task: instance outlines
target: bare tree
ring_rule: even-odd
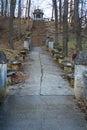
[[[10,41],[10,45],[11,49],[14,49],[14,44],[13,40],[14,34],[14,29],[13,24],[14,14],[16,2],[16,0],[11,0],[10,3],[10,18],[9,27]]]
[[[6,0],[5,3],[5,11],[4,12],[5,16],[10,16],[10,0]]]
[[[82,50],[81,37],[81,18],[79,18],[79,2],[81,1],[77,0],[74,0],[74,15],[75,21],[74,19],[75,23],[74,28],[75,28],[76,42],[76,48],[78,48],[78,50]]]
[[[63,1],[59,0],[59,19],[60,31],[61,31],[62,19],[62,2]]]
[[[5,0],[5,8],[4,13],[5,17],[7,14],[7,10],[8,4],[8,0]]]
[[[69,22],[71,25],[72,21],[72,17],[73,13],[72,10],[73,12],[72,7],[72,0],[70,0],[70,15]]]
[[[18,9],[18,39],[20,39],[21,35],[21,0],[19,0]]]
[[[54,10],[54,5],[53,3],[52,10],[52,15],[51,20],[53,20]]]
[[[53,2],[54,9],[55,19],[55,45],[58,46],[59,45],[58,42],[58,14],[57,1],[56,0],[52,0]]]
[[[25,19],[27,17],[28,13],[28,0],[26,2],[26,6],[25,15]]]
[[[3,15],[4,4],[3,0],[1,0],[1,13],[2,17]]]
[[[28,3],[28,31],[29,29],[29,25],[30,13],[31,1],[32,0],[29,0]]]
[[[68,0],[64,0],[64,6],[63,19],[63,50],[66,57],[68,54]]]

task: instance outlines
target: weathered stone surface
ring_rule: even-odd
[[[75,64],[80,65],[78,64],[83,65],[87,65],[87,51],[80,51],[77,55],[76,59],[75,60]]]
[[[84,87],[84,100],[87,106],[87,70],[83,73],[83,77]]]
[[[7,59],[5,53],[2,51],[0,51],[0,99],[3,99],[1,98],[6,96],[7,87],[6,86],[7,72]]]
[[[83,99],[84,101],[85,92],[84,88],[85,88],[84,82],[84,78],[83,74],[87,71],[87,66],[81,65],[75,65],[75,78],[74,89],[75,95],[78,100]]]
[[[85,49],[84,51],[80,51],[77,56],[75,60],[75,86],[74,84],[75,88],[74,86],[75,95],[78,100],[81,99],[85,100],[87,104],[87,88],[86,75],[85,75],[87,71],[87,52]]]

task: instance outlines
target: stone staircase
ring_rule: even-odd
[[[46,34],[46,30],[45,23],[42,19],[42,21],[33,21],[32,32],[31,30],[32,33],[31,38],[31,42],[33,47],[40,46],[44,45],[45,44]]]

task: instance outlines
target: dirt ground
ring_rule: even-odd
[[[10,49],[9,42],[9,18],[0,17],[0,50],[1,48]],[[17,36],[18,32],[18,19],[15,18],[14,21],[14,48],[15,50],[19,50],[23,48],[24,37],[28,34],[27,27],[27,20],[26,22],[23,18],[21,21],[21,38],[19,41]],[[30,24],[31,27],[31,20],[29,24]]]
[[[19,41],[17,36],[18,30],[18,19],[14,19],[14,50],[12,50],[9,43],[10,43],[9,40],[10,39],[9,32],[9,18],[1,17],[0,15],[0,51],[3,51],[6,55],[6,57],[8,61],[7,65],[7,69],[12,69],[11,65],[10,63],[15,60],[20,60],[22,63],[23,65],[23,57],[19,55],[20,51],[23,49],[24,43],[24,39],[27,34],[28,34],[27,27],[28,24],[26,23],[28,22],[23,19],[21,21],[21,38]],[[24,71],[18,71],[16,74],[12,83],[15,84],[13,83],[18,83],[24,81],[26,76],[27,75],[22,72]],[[29,25],[32,26],[32,21],[31,22],[30,20]]]

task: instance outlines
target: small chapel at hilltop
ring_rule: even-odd
[[[43,16],[44,14],[42,10],[40,9],[35,9],[33,13],[34,17],[34,20],[43,20]]]

